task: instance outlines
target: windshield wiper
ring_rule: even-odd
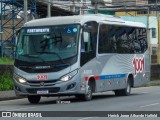
[[[41,61],[49,65],[50,67],[51,65],[49,63],[39,56],[30,54],[26,54],[22,55],[19,56],[22,56],[34,58],[40,58]]]
[[[66,64],[58,53],[54,52],[49,52],[46,51],[42,52],[38,52],[36,53],[46,54],[44,53],[49,54],[53,54],[57,55],[57,56],[63,64]]]

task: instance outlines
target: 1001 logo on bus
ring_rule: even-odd
[[[134,57],[133,62],[134,72],[134,76],[136,76],[138,72],[139,73],[144,73],[144,65],[145,61],[144,60],[144,55],[141,59],[141,57]]]

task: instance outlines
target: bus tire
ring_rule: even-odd
[[[39,102],[41,98],[41,96],[27,96],[28,100],[31,104],[35,104],[39,103]]]
[[[116,96],[129,96],[131,93],[131,82],[129,78],[128,77],[127,85],[125,89],[117,90],[114,91]]]
[[[84,101],[90,101],[92,98],[93,89],[92,86],[92,82],[90,80],[88,83],[88,92],[86,94],[76,95],[76,97],[77,97]]]

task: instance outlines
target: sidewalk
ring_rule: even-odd
[[[14,90],[10,90],[12,91],[0,91],[0,101],[7,100],[18,99],[22,97],[17,97],[15,94]]]

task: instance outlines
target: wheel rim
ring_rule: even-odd
[[[87,97],[90,98],[92,93],[90,86],[88,88]]]
[[[127,90],[126,88],[127,93],[130,93],[130,84],[128,82],[127,86]]]

